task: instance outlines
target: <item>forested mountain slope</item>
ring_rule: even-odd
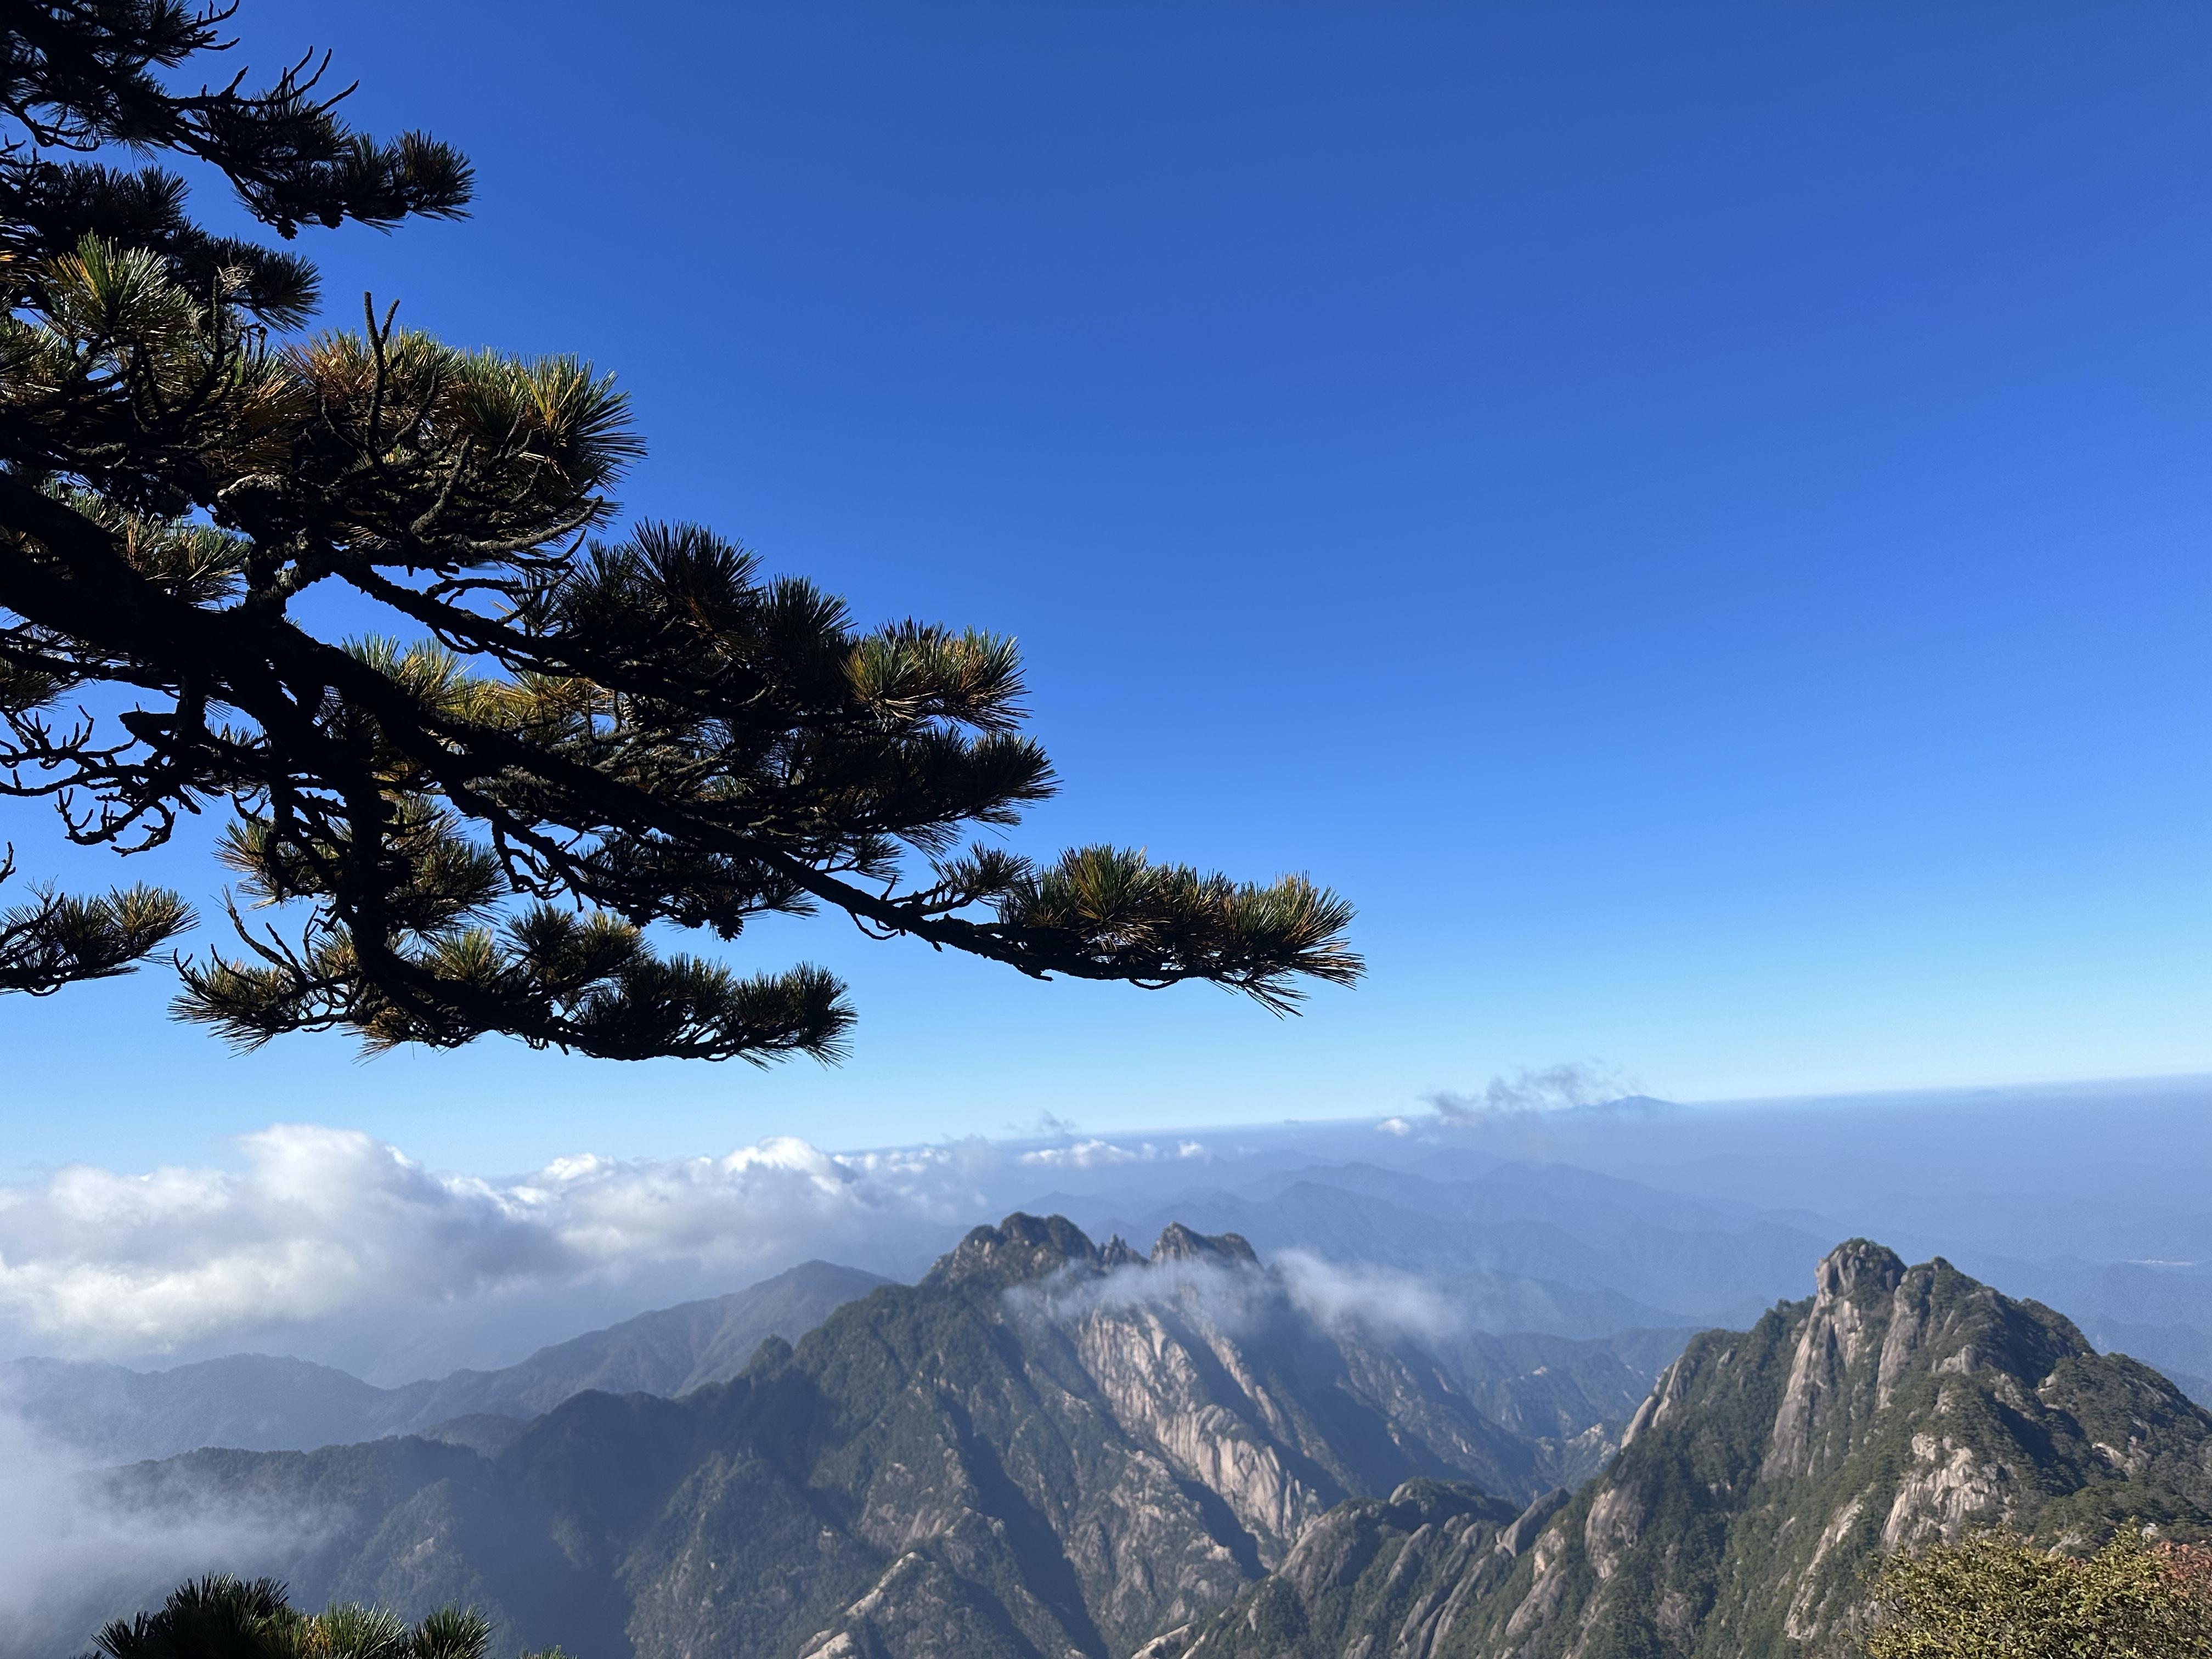
[[[1284,1558],[1303,1530],[1334,1504],[1421,1477],[1464,1480],[1521,1500],[1552,1483],[1553,1448],[1491,1423],[1421,1352],[1325,1326],[1300,1310],[1241,1240],[1169,1228],[1146,1258],[1115,1241],[1101,1249],[1066,1221],[1019,1216],[974,1232],[917,1286],[887,1286],[841,1309],[793,1349],[771,1344],[738,1379],[676,1400],[585,1393],[540,1419],[495,1457],[411,1438],[305,1453],[198,1452],[120,1476],[137,1499],[302,1517],[263,1569],[282,1572],[302,1603],[356,1597],[411,1612],[455,1598],[493,1611],[513,1641],[562,1644],[580,1659],[678,1659],[678,1656],[1118,1656],[1224,1603]]]
[[[2097,1355],[2069,1322],[2038,1304],[2008,1299],[1939,1260],[1910,1268],[1883,1247],[1853,1240],[1823,1260],[1813,1299],[1776,1308],[1746,1334],[1709,1333],[1692,1340],[1638,1416],[1626,1449],[1601,1477],[1508,1525],[1496,1504],[1469,1492],[1413,1486],[1388,1501],[1347,1504],[1308,1533],[1279,1571],[1223,1613],[1156,1646],[1155,1659],[1299,1658],[1515,1659],[1752,1659],[1847,1655],[1863,1569],[1883,1551],[1997,1521],[2052,1539],[2089,1539],[2131,1517],[2192,1535],[2212,1525],[2212,1419],[2157,1373],[2128,1358]]]

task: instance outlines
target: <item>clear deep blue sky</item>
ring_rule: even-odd
[[[586,354],[629,387],[652,453],[625,490],[635,510],[706,520],[848,596],[864,617],[915,614],[1012,631],[1026,647],[1036,726],[1068,781],[1017,845],[1108,838],[1257,876],[1305,868],[1357,900],[1370,979],[1285,1024],[1219,994],[1041,986],[823,923],[762,929],[744,960],[822,959],[851,976],[863,1023],[843,1068],[621,1067],[488,1044],[359,1066],[341,1040],[295,1040],[242,1061],[198,1034],[149,1024],[161,977],[1,1008],[13,1168],[79,1157],[136,1168],[280,1117],[359,1124],[441,1164],[512,1170],[564,1151],[699,1152],[787,1131],[835,1146],[1000,1129],[1048,1110],[1091,1127],[1392,1111],[1515,1066],[1598,1058],[1651,1091],[1686,1098],[2206,1069],[2212,1062],[2212,687],[2206,652],[2212,496],[2212,14],[2199,5],[461,4],[248,2],[239,21],[256,64],[331,46],[368,127],[428,126],[474,157],[481,202],[468,222],[307,238],[343,323],[366,285],[458,343]],[[57,869],[42,823],[9,815],[27,872]]]

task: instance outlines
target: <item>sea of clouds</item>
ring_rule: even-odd
[[[361,1130],[306,1123],[277,1124],[240,1139],[233,1164],[129,1171],[77,1163],[33,1182],[0,1188],[0,1358],[21,1353],[157,1364],[257,1347],[332,1363],[382,1382],[513,1361],[536,1346],[656,1305],[731,1291],[813,1257],[911,1279],[970,1225],[1077,1182],[1169,1194],[1207,1181],[1237,1150],[1227,1141],[1179,1135],[1107,1139],[1047,1117],[1042,1137],[1001,1143],[980,1137],[878,1152],[834,1153],[786,1135],[716,1155],[655,1160],[579,1154],[515,1176],[439,1172]],[[1608,1082],[1573,1066],[1494,1081],[1482,1103],[1492,1117],[1584,1100]],[[1440,1097],[1431,1115],[1346,1131],[1403,1146],[1455,1130],[1472,1115],[1460,1097]],[[1317,1268],[1298,1272],[1327,1299]]]
[[[0,1188],[0,1352],[127,1358],[231,1350],[254,1340],[343,1364],[317,1330],[438,1329],[460,1322],[531,1324],[528,1310],[554,1299],[579,1316],[601,1307],[649,1306],[652,1298],[731,1290],[811,1256],[908,1270],[984,1213],[988,1186],[1012,1157],[981,1140],[883,1152],[832,1155],[793,1137],[775,1137],[720,1156],[661,1160],[568,1157],[517,1179],[434,1172],[392,1146],[354,1129],[283,1123],[241,1138],[240,1168],[169,1167],[137,1174],[76,1164],[38,1183]]]
[[[319,1360],[387,1383],[471,1364],[505,1364],[541,1345],[657,1305],[738,1289],[809,1259],[825,1259],[911,1279],[968,1228],[1072,1177],[1182,1186],[1200,1174],[1212,1155],[1191,1138],[1110,1139],[1067,1132],[1049,1145],[973,1139],[884,1151],[831,1153],[793,1136],[776,1136],[718,1155],[657,1160],[578,1154],[521,1176],[494,1178],[432,1170],[392,1145],[355,1129],[290,1122],[240,1137],[230,1166],[172,1166],[133,1173],[81,1162],[34,1182],[0,1188],[0,1358],[28,1354],[154,1365],[256,1348]]]

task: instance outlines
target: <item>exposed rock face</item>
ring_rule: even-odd
[[[1568,1503],[1542,1502],[1498,1533],[1490,1554],[1461,1547],[1440,1578],[1408,1565],[1424,1529],[1371,1504],[1344,1505],[1311,1528],[1280,1571],[1182,1638],[1192,1659],[1757,1659],[1849,1655],[1863,1570],[1879,1553],[1999,1521],[2054,1539],[2090,1540],[2131,1517],[2197,1534],[2212,1528],[2212,1417],[2136,1361],[2096,1354],[2069,1322],[2035,1304],[2010,1301],[1938,1261],[1910,1268],[1881,1246],[1852,1240],[1821,1262],[1813,1299],[1775,1309],[1747,1333],[1699,1336],[1661,1379],[1609,1468]],[[1349,1580],[1291,1571],[1311,1545],[1346,1527],[1374,1530],[1375,1553]]]
[[[1211,1621],[1173,1632],[1140,1654],[1138,1659],[1197,1659],[1198,1654],[1267,1654],[1276,1659],[1431,1659],[1487,1595],[1512,1571],[1516,1557],[1566,1498],[1563,1492],[1547,1495],[1516,1516],[1514,1506],[1463,1486],[1422,1480],[1403,1485],[1385,1499],[1360,1499],[1337,1507],[1306,1532],[1277,1572]]]
[[[1242,1240],[1170,1227],[1146,1258],[1115,1241],[1103,1251],[1063,1218],[1018,1216],[972,1232],[916,1287],[886,1286],[841,1310],[794,1347],[769,1344],[737,1380],[672,1401],[585,1394],[538,1420],[496,1455],[400,1440],[298,1455],[202,1453],[131,1474],[141,1486],[199,1482],[334,1517],[323,1536],[265,1565],[289,1577],[299,1601],[361,1596],[410,1613],[456,1593],[500,1614],[513,1641],[564,1647],[580,1659],[1116,1659],[1218,1608],[1274,1566],[1291,1571],[1306,1533],[1334,1504],[1426,1480],[1467,1480],[1507,1498],[1455,1497],[1451,1514],[1480,1520],[1484,1549],[1547,1480],[1542,1448],[1485,1419],[1432,1363],[1309,1319]]]
[[[1155,1264],[1173,1261],[1256,1264],[1257,1257],[1250,1244],[1239,1233],[1229,1232],[1210,1237],[1200,1235],[1180,1223],[1170,1223],[1162,1232],[1149,1259]]]
[[[1040,1280],[1068,1269],[1099,1269],[1102,1266],[1100,1250],[1072,1223],[1062,1217],[1039,1218],[1018,1213],[1007,1217],[1001,1225],[974,1227],[954,1249],[939,1261],[922,1281],[926,1286],[996,1288]]]

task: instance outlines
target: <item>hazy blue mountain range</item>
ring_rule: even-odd
[[[1307,1527],[1336,1503],[1424,1477],[1462,1480],[1522,1501],[1555,1485],[1581,1452],[1492,1421],[1418,1340],[1316,1319],[1240,1240],[1170,1226],[1142,1258],[1115,1240],[1099,1248],[1067,1221],[1018,1216],[974,1232],[917,1286],[884,1285],[838,1310],[793,1347],[771,1341],[737,1379],[674,1399],[586,1392],[539,1418],[493,1453],[410,1437],[301,1453],[204,1450],[122,1472],[112,1490],[143,1512],[289,1517],[250,1565],[285,1576],[303,1603],[356,1597],[413,1610],[455,1598],[484,1606],[515,1642],[561,1643],[581,1659],[657,1659],[695,1653],[773,1655],[1117,1656],[1226,1601],[1283,1558]]]
[[[1532,1165],[1567,1165],[1702,1200],[1758,1206],[1765,1216],[1835,1240],[1854,1235],[1882,1238],[1914,1260],[1941,1255],[1975,1277],[2058,1309],[2097,1344],[2159,1365],[2211,1401],[2212,1280],[2212,1139],[2203,1131],[2212,1108],[2212,1081],[2202,1078],[1886,1095],[1645,1111],[1508,1111],[1426,1120],[1412,1141],[1361,1152],[1345,1138],[1328,1142],[1334,1158],[1362,1157],[1423,1176],[1439,1156]],[[1799,1278],[1775,1293],[1795,1295]]]
[[[1724,1108],[1615,1104],[1563,1110],[1467,1109],[1362,1122],[1159,1130],[1148,1137],[1058,1133],[963,1154],[959,1209],[914,1205],[887,1190],[867,1225],[820,1231],[796,1222],[761,1249],[762,1271],[818,1255],[910,1281],[960,1237],[947,1214],[1066,1213],[1094,1236],[1151,1237],[1170,1218],[1245,1234],[1272,1255],[1297,1247],[1340,1263],[1399,1262],[1450,1292],[1459,1318],[1480,1328],[1590,1337],[1632,1328],[1747,1323],[1771,1301],[1794,1295],[1822,1251],[1849,1235],[1884,1237],[1916,1260],[1940,1254],[1967,1271],[2057,1307],[2101,1346],[2121,1348],[2187,1379],[2212,1370],[2212,1140],[2200,1133],[2212,1089],[2096,1088]],[[641,1310],[729,1289],[711,1267],[664,1266],[577,1286],[526,1285],[474,1301],[370,1310],[230,1342],[321,1361],[389,1386],[469,1367],[501,1369],[541,1346]],[[229,1351],[210,1340],[175,1357],[205,1359]],[[20,1336],[0,1352],[37,1352]]]
[[[1361,1162],[1274,1171],[1232,1188],[1188,1188],[1154,1202],[1133,1194],[1054,1194],[1038,1206],[1063,1211],[1093,1232],[1146,1237],[1173,1217],[1201,1229],[1237,1231],[1266,1252],[1303,1248],[1335,1261],[1392,1267],[1431,1279],[1477,1328],[1590,1337],[1634,1328],[1745,1323],[1796,1286],[1842,1232],[1814,1216],[1770,1217],[1747,1204],[1683,1195],[1569,1166],[1523,1164],[1449,1152],[1431,1162],[1441,1170],[1462,1170],[1443,1179]]]
[[[2212,1093],[2201,1083],[1992,1091],[1696,1109],[1635,1099],[1566,1110],[1504,1110],[1428,1117],[1402,1137],[1376,1133],[1372,1125],[1300,1125],[1251,1133],[1206,1164],[1206,1185],[1166,1164],[1070,1171],[1061,1188],[1022,1206],[1066,1213],[1092,1232],[1146,1237],[1169,1215],[1243,1233],[1267,1252],[1307,1248],[1334,1261],[1388,1263],[1433,1278],[1479,1328],[1589,1336],[1635,1328],[1748,1324],[1765,1305],[1796,1294],[1824,1251],[1851,1234],[1884,1237],[1916,1259],[1937,1256],[2064,1312],[2096,1346],[2155,1364],[2205,1403],[2212,1395],[2212,1144],[2201,1132]]]
[[[2145,1365],[2096,1353],[2071,1323],[2036,1304],[2010,1300],[1938,1261],[1911,1268],[1881,1246],[1853,1240],[1821,1263],[1815,1297],[1770,1311],[1747,1333],[1702,1334],[1668,1370],[1610,1468],[1571,1498],[1559,1492],[1518,1516],[1477,1491],[1425,1482],[1339,1508],[1309,1530],[1278,1570],[1227,1610],[1152,1644],[1147,1659],[1316,1659],[1390,1655],[1409,1659],[1754,1659],[1850,1655],[1864,1568],[1886,1551],[1999,1521],[2052,1540],[2092,1541],[2130,1518],[2188,1537],[2212,1531],[2212,1417]]]
[[[1853,1230],[1895,1238],[1915,1255],[1939,1255],[2069,1314],[2095,1344],[2154,1363],[2202,1399],[2212,1395],[2212,1227],[2184,1121],[2201,1103],[2159,1097],[2130,1107],[2004,1102],[1729,1112],[1637,1102],[1564,1111],[1487,1113],[1395,1138],[1367,1125],[1308,1126],[1215,1138],[1206,1158],[1060,1170],[1067,1188],[1020,1207],[1068,1214],[1093,1236],[1150,1237],[1176,1216],[1208,1232],[1238,1231],[1272,1257],[1297,1249],[1344,1267],[1391,1268],[1422,1279],[1448,1306],[1455,1330],[1597,1338],[1750,1322],[1765,1305],[1792,1294],[1825,1249]],[[643,1370],[605,1369],[580,1337],[499,1371],[457,1373],[427,1402],[421,1382],[384,1390],[279,1361],[229,1356],[211,1368],[173,1367],[148,1384],[114,1370],[0,1364],[0,1389],[22,1393],[38,1425],[95,1443],[108,1455],[153,1455],[202,1443],[295,1447],[490,1415],[527,1414],[581,1385],[664,1391],[732,1372],[766,1329],[793,1334],[829,1305],[818,1301],[799,1323],[743,1321],[703,1366],[708,1334],[647,1320],[674,1348]],[[2114,1111],[2130,1137],[2165,1138],[2179,1154],[2153,1169],[2082,1144],[2072,1112]],[[1471,1387],[1534,1369],[1495,1354],[1469,1354],[1455,1367]],[[2063,1148],[2087,1190],[1988,1191],[1988,1185],[2055,1181]],[[1759,1208],[1751,1199],[1800,1200],[1817,1194],[1847,1219],[1802,1208]],[[1657,1181],[1718,1190],[1665,1190]]]
[[[1583,1340],[1531,1333],[1497,1334],[1469,1328],[1419,1333],[1418,1341],[1486,1417],[1522,1435],[1584,1445],[1587,1455],[1561,1461],[1562,1479],[1593,1470],[1611,1449],[1656,1378],[1694,1333],[1681,1329],[1639,1329]]]
[[[114,1365],[31,1358],[0,1363],[0,1403],[38,1432],[101,1461],[127,1462],[211,1445],[263,1449],[302,1449],[422,1431],[481,1444],[498,1440],[502,1421],[534,1417],[585,1389],[674,1395],[736,1375],[764,1339],[801,1337],[836,1308],[885,1281],[860,1270],[816,1261],[735,1293],[658,1310],[542,1350],[503,1370],[456,1372],[442,1378],[383,1389],[328,1367],[264,1355],[237,1355],[145,1373]]]

